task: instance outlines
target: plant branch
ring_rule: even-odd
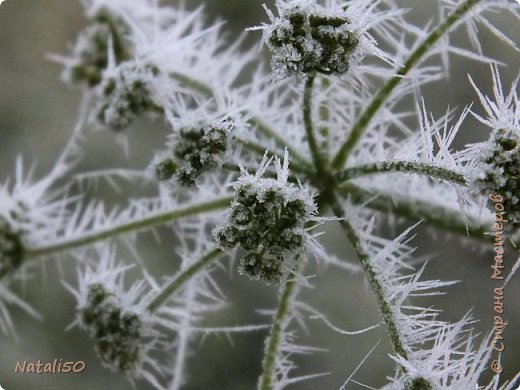
[[[313,87],[316,76],[315,74],[311,74],[306,80],[304,89],[303,106],[303,117],[307,139],[311,153],[314,165],[318,174],[324,174],[324,168],[320,153],[320,149],[319,148],[315,137],[312,116],[312,103]]]
[[[345,218],[344,212],[338,201],[334,199],[332,206],[333,213],[339,218],[339,223],[351,244],[366,274],[372,290],[376,298],[384,320],[390,340],[396,353],[405,359],[408,359],[394,316],[393,310],[386,298],[384,289],[372,265],[369,257],[366,253],[354,229]]]
[[[191,265],[186,269],[178,273],[174,278],[147,307],[148,311],[153,312],[159,308],[169,297],[193,277],[195,276],[209,265],[218,259],[223,252],[219,249],[213,249]]]
[[[272,390],[274,380],[276,365],[282,341],[283,334],[288,324],[287,317],[289,315],[291,303],[297,293],[297,282],[296,278],[303,262],[298,259],[293,271],[293,278],[287,281],[283,288],[278,306],[270,332],[267,341],[265,355],[263,361],[263,369],[259,384],[259,390]]]
[[[341,182],[357,178],[362,176],[381,173],[394,172],[413,173],[443,180],[464,186],[468,186],[468,182],[463,175],[445,168],[418,162],[398,161],[391,161],[387,162],[375,163],[349,168],[344,170],[336,175],[336,180]]]
[[[470,10],[482,0],[466,0],[448,16],[446,20],[438,26],[408,58],[402,67],[398,70],[396,75],[387,82],[374,98],[369,106],[364,111],[353,127],[347,139],[342,145],[333,160],[332,167],[337,170],[342,168],[345,164],[349,156],[362,137],[369,124],[374,117],[394,90],[415,65],[420,62],[431,47],[435,44]]]
[[[151,228],[157,226],[182,218],[196,215],[221,209],[228,207],[233,197],[223,197],[211,201],[193,205],[180,209],[162,213],[141,219],[125,223],[108,228],[76,238],[69,239],[59,243],[45,247],[35,248],[27,248],[24,254],[28,257],[36,257],[49,255],[93,244],[119,235]]]

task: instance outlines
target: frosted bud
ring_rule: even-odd
[[[151,65],[143,66],[138,66],[137,64],[126,62],[117,68],[114,73],[105,79],[99,86],[98,94],[100,101],[97,108],[97,117],[100,123],[110,127],[116,131],[122,130],[132,123],[135,119],[143,113],[149,110],[161,110],[155,104],[152,99],[149,85],[151,80],[158,75],[159,71],[156,67]]]
[[[124,308],[118,297],[107,291],[102,284],[94,283],[89,286],[86,303],[80,310],[80,322],[82,327],[86,329],[95,342],[95,348],[105,366],[118,370],[126,374],[131,374],[138,369],[141,359],[140,341],[143,325],[138,314]]]
[[[14,270],[21,264],[23,260],[24,252],[20,234],[15,232],[4,218],[0,216],[0,279]]]
[[[118,64],[127,59],[128,55],[123,38],[126,28],[127,28],[121,20],[112,18],[108,13],[102,12],[95,18],[95,22],[84,30],[78,37],[72,51],[72,57],[70,62],[65,65],[64,78],[68,81],[74,83],[86,82],[91,87],[98,85],[102,80],[102,73],[106,69],[108,64],[109,50],[112,50],[116,64]],[[109,48],[109,42],[113,44]]]
[[[295,6],[284,11],[280,18],[274,19],[272,27],[265,29],[264,38],[266,44],[272,53],[272,67],[278,78],[295,75],[300,76],[311,73],[318,72],[328,74],[340,75],[346,73],[349,69],[349,62],[357,47],[359,42],[348,18],[335,15],[328,15],[308,7]]]
[[[497,129],[492,134],[488,144],[488,148],[482,153],[480,158],[481,168],[481,173],[477,179],[475,184],[482,194],[486,196],[495,195],[501,196],[503,201],[501,202],[508,220],[510,229],[516,229],[520,228],[520,131],[517,129]],[[489,200],[489,207],[495,212],[495,203]]]
[[[229,225],[218,228],[213,232],[219,247],[223,249],[229,249],[238,245],[248,253],[240,261],[239,272],[255,280],[261,280],[269,284],[276,284],[280,282],[284,274],[284,258],[301,252],[304,248],[307,235],[304,227],[313,217],[315,210],[315,205],[311,196],[305,189],[296,187],[280,180],[269,179],[247,176],[241,178],[235,185],[235,196],[229,213],[230,217]]]
[[[433,390],[433,386],[431,384],[427,379],[420,377],[416,377],[418,378],[413,378],[408,380],[405,382],[405,386],[403,390]]]

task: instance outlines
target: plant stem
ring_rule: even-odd
[[[427,164],[418,162],[398,161],[391,161],[387,162],[375,163],[349,168],[344,170],[336,175],[337,182],[341,182],[357,178],[362,176],[388,172],[396,172],[413,173],[428,176],[428,177],[441,179],[464,186],[468,186],[468,182],[462,174],[452,171],[448,169]]]
[[[267,126],[264,122],[253,116],[248,122],[255,127],[269,139],[273,139],[280,148],[287,149],[291,157],[299,163],[297,164],[309,171],[312,166],[307,159],[300,154],[297,150],[290,146],[290,143],[288,142],[276,132],[271,128]]]
[[[170,222],[185,217],[187,217],[228,207],[233,197],[223,197],[211,201],[193,205],[180,209],[159,214],[107,228],[94,233],[86,234],[82,237],[70,239],[50,246],[37,248],[27,248],[25,256],[32,257],[44,256],[85,246],[127,233],[134,232],[150,228]]]
[[[148,311],[153,312],[157,309],[176,291],[188,281],[213,262],[216,261],[223,252],[219,249],[213,249],[191,265],[185,270],[178,273],[177,275],[147,307]]]
[[[287,317],[290,312],[291,303],[297,294],[297,280],[295,280],[303,262],[298,259],[293,271],[293,278],[287,281],[282,290],[279,303],[267,341],[265,355],[263,361],[263,368],[259,383],[259,390],[272,390],[274,380],[276,365],[281,345],[283,334],[288,324]]]
[[[349,183],[341,186],[337,191],[343,196],[350,196],[353,202],[364,205],[369,208],[385,213],[393,213],[413,221],[423,220],[427,223],[440,229],[467,236],[483,241],[489,241],[492,237],[485,233],[492,231],[491,226],[481,226],[479,221],[469,219],[467,216],[466,219],[455,210],[451,210],[439,205],[434,205],[419,199],[412,199],[392,196],[388,194],[378,192],[377,197],[372,193],[353,184]]]
[[[387,99],[412,68],[420,62],[431,47],[436,43],[470,10],[482,0],[466,0],[448,16],[446,20],[438,26],[410,56],[394,77],[389,80],[377,94],[354,125],[347,139],[342,145],[333,160],[332,167],[337,170],[342,168],[345,164],[350,154],[360,140],[371,121]]]
[[[320,175],[324,173],[324,168],[320,153],[320,149],[319,148],[315,137],[312,116],[312,103],[313,87],[316,76],[315,74],[310,74],[306,80],[304,89],[303,106],[303,117],[307,139],[311,153],[314,165],[318,174]]]
[[[325,162],[327,166],[329,162],[329,157],[328,153],[329,149],[329,129],[327,125],[323,125],[319,128],[319,132],[323,139],[323,141],[321,145],[322,155],[325,155]],[[320,121],[327,123],[330,118],[330,111],[327,102],[323,101],[319,108]],[[322,90],[326,91],[330,86],[330,80],[326,77],[322,77],[321,80],[322,84],[321,85]]]
[[[385,292],[376,272],[372,266],[369,256],[366,253],[354,229],[344,217],[344,212],[337,200],[334,200],[332,207],[334,213],[339,219],[339,223],[350,242],[366,274],[372,290],[375,295],[385,323],[390,340],[396,353],[405,359],[408,359],[407,353],[404,348],[392,308],[390,304],[386,299]]]

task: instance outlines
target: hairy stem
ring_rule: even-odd
[[[468,186],[468,182],[462,174],[452,171],[448,169],[427,164],[418,162],[396,161],[391,161],[387,162],[375,163],[349,168],[344,170],[336,175],[337,182],[341,182],[357,178],[362,176],[388,172],[394,172],[413,173],[427,176],[433,178],[441,179],[464,186]]]
[[[223,252],[219,249],[213,249],[191,265],[187,269],[180,272],[178,274],[161,292],[148,306],[147,309],[151,312],[153,312],[166,302],[169,297],[193,277],[195,276],[209,265],[218,259]]]
[[[394,77],[390,79],[376,95],[369,106],[365,110],[353,127],[347,139],[342,145],[333,160],[332,165],[333,169],[341,169],[345,164],[350,154],[362,137],[369,124],[374,117],[394,90],[415,65],[421,61],[431,47],[435,44],[470,10],[482,0],[466,0],[448,16],[446,20],[438,26],[410,56]]]
[[[483,226],[477,221],[463,215],[456,210],[448,209],[442,206],[433,204],[419,199],[414,199],[392,196],[389,194],[378,192],[376,197],[373,193],[350,183],[341,186],[337,191],[343,196],[350,196],[353,202],[364,205],[369,208],[385,213],[392,213],[410,220],[423,220],[430,225],[446,231],[468,236],[483,241],[489,241],[491,238],[487,233],[491,231],[491,226]]]
[[[27,248],[25,252],[26,256],[31,257],[45,256],[93,244],[99,242],[127,233],[140,231],[164,224],[182,218],[197,215],[203,213],[210,212],[228,207],[233,198],[231,197],[224,197],[210,201],[193,205],[180,209],[162,213],[141,219],[121,224],[79,237],[70,239],[50,246],[37,248]]]
[[[384,289],[372,265],[369,257],[366,253],[354,229],[344,217],[344,212],[337,200],[334,200],[332,207],[334,213],[339,219],[339,223],[351,244],[365,272],[374,294],[376,298],[384,320],[391,343],[396,353],[405,359],[408,359],[407,353],[404,348],[392,308],[386,298]]]
[[[283,335],[288,324],[287,318],[290,312],[291,303],[297,294],[297,281],[295,279],[303,262],[298,259],[293,271],[293,278],[287,281],[282,290],[279,303],[267,341],[265,355],[262,363],[263,368],[259,383],[259,390],[272,390],[274,386],[276,365],[282,341]]]
[[[312,103],[313,87],[316,76],[315,74],[311,74],[307,79],[305,83],[304,91],[303,104],[303,117],[307,139],[311,153],[314,165],[318,174],[324,174],[324,168],[320,152],[315,136],[314,131],[314,127],[312,117]]]

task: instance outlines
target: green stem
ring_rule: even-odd
[[[310,163],[295,149],[291,147],[289,142],[288,142],[276,132],[259,119],[254,117],[247,121],[253,126],[257,127],[260,133],[264,134],[269,139],[273,139],[278,146],[283,149],[287,148],[292,158],[297,161],[304,168],[310,168]],[[205,96],[205,97],[210,98],[214,97],[213,90],[205,84],[186,75],[177,72],[173,72],[169,75],[174,79]],[[264,153],[265,147],[260,151],[255,147],[256,152]]]
[[[306,169],[308,172],[312,166],[308,160],[300,154],[297,150],[290,146],[290,143],[288,142],[271,128],[269,127],[263,122],[257,118],[253,117],[248,122],[252,125],[256,127],[260,133],[264,134],[268,139],[273,139],[278,146],[283,149],[287,149],[289,153],[293,160],[296,160],[301,167]]]
[[[266,350],[263,362],[263,368],[259,383],[259,390],[272,390],[274,385],[276,365],[279,353],[283,335],[288,324],[287,317],[290,313],[291,303],[297,294],[297,281],[295,279],[303,262],[298,260],[293,270],[293,278],[285,283],[283,288],[278,306],[270,332],[267,341]]]
[[[218,259],[223,252],[219,249],[214,249],[207,253],[191,265],[185,270],[178,273],[178,274],[159,294],[147,307],[149,312],[153,312],[159,308],[168,298],[188,281],[209,265]]]
[[[140,231],[164,224],[178,219],[216,210],[228,207],[233,198],[231,197],[225,197],[211,201],[193,205],[181,209],[154,215],[149,217],[115,226],[93,233],[87,234],[81,237],[67,240],[60,243],[45,247],[35,248],[28,248],[25,253],[29,257],[33,257],[44,256],[85,246],[127,233]]]
[[[319,109],[320,121],[324,123],[319,129],[319,132],[323,139],[321,145],[322,155],[325,153],[325,162],[327,166],[329,162],[328,160],[329,158],[328,154],[329,148],[329,129],[327,123],[330,119],[330,110],[326,101],[323,101],[320,105]],[[330,86],[330,81],[327,77],[323,77],[321,86],[322,90],[326,91]]]
[[[463,235],[469,236],[482,241],[488,241],[492,238],[488,234],[491,230],[491,226],[480,226],[479,222],[464,217],[455,210],[450,210],[442,206],[436,205],[417,199],[412,199],[393,196],[392,195],[378,192],[377,197],[372,193],[353,184],[349,183],[341,186],[338,191],[344,197],[350,196],[353,202],[359,204],[363,204],[367,207],[385,213],[392,213],[410,220],[423,220],[430,225],[443,230]]]
[[[336,175],[336,179],[341,182],[357,178],[362,176],[388,172],[394,172],[413,173],[428,176],[428,177],[441,179],[464,186],[468,186],[468,182],[463,175],[445,168],[435,166],[418,162],[396,161],[390,161],[388,162],[375,163],[349,168],[344,170]]]
[[[445,21],[438,26],[410,56],[399,70],[396,75],[387,82],[374,98],[371,103],[365,110],[353,127],[346,141],[343,143],[332,162],[332,167],[337,170],[342,168],[345,164],[350,154],[362,137],[370,122],[390,95],[412,68],[420,62],[431,47],[436,43],[471,9],[482,0],[466,0],[455,10],[449,15]]]
[[[339,219],[339,223],[350,242],[366,274],[372,290],[376,298],[384,320],[390,340],[396,353],[408,361],[407,353],[404,348],[392,308],[390,304],[386,299],[385,292],[383,287],[371,263],[370,258],[366,253],[359,238],[354,229],[344,217],[344,212],[337,200],[335,198],[332,205],[333,212]]]
[[[307,139],[311,153],[314,165],[316,169],[318,174],[324,174],[324,168],[320,153],[320,149],[319,148],[315,137],[312,116],[312,103],[313,87],[316,76],[315,74],[311,74],[306,80],[304,89],[303,106],[303,117]]]

